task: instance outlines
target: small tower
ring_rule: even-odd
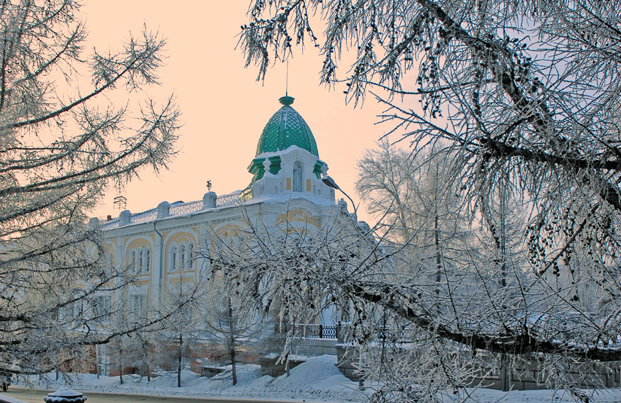
[[[308,125],[297,111],[291,107],[294,97],[284,96],[279,99],[282,106],[270,119],[264,128],[259,140],[255,157],[247,169],[254,176],[246,192],[254,198],[266,196],[286,195],[290,197],[320,198],[334,201],[334,190],[324,184],[320,178],[327,173],[328,167],[324,161],[320,160],[316,141]]]

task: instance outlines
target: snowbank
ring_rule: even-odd
[[[259,365],[241,365],[237,367],[238,384],[233,387],[230,366],[227,371],[208,379],[189,371],[182,371],[182,388],[177,388],[177,373],[166,372],[148,382],[146,377],[131,375],[124,376],[124,384],[120,386],[119,377],[101,377],[97,379],[96,375],[86,374],[73,376],[65,382],[61,379],[57,382],[53,373],[43,379],[31,378],[29,385],[26,379],[18,380],[18,386],[30,386],[55,390],[61,387],[68,387],[81,392],[108,392],[124,394],[133,394],[214,398],[232,398],[309,401],[352,402],[364,402],[373,391],[373,385],[367,385],[365,392],[359,392],[357,383],[351,381],[342,375],[334,365],[337,359],[333,356],[325,356],[309,358],[306,362],[292,369],[289,378],[285,375],[275,378],[268,376],[261,376]],[[552,402],[557,403],[574,402],[568,392],[560,391],[555,395],[549,390],[503,392],[494,390],[479,389],[474,391],[469,391],[469,397],[463,390],[457,395],[445,395],[446,402],[473,402],[490,403],[494,402],[519,403]],[[621,389],[590,392],[592,402],[621,402]]]
[[[96,375],[88,374],[73,375],[66,382],[61,379],[56,381],[53,373],[43,379],[33,378],[29,379],[30,384],[25,380],[18,380],[18,386],[32,386],[38,388],[57,389],[66,385],[79,392],[109,392],[127,394],[145,394],[167,396],[212,397],[259,399],[330,401],[337,402],[363,401],[365,397],[358,389],[358,384],[344,377],[335,366],[336,356],[315,357],[292,369],[289,378],[285,375],[275,378],[268,376],[261,376],[259,365],[237,365],[238,384],[233,387],[230,367],[224,372],[209,379],[189,371],[182,371],[182,388],[177,388],[177,373],[168,372],[148,382],[146,377],[135,375],[127,375],[123,376],[124,384],[120,384],[119,377],[109,377],[101,376],[98,380]]]

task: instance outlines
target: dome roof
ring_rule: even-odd
[[[293,102],[294,98],[287,96],[279,98],[280,103],[283,105],[270,119],[264,128],[257,147],[256,156],[269,152],[283,151],[293,145],[306,150],[317,157],[319,157],[316,142],[312,133],[309,127],[302,117],[290,106]]]

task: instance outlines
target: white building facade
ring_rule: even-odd
[[[123,298],[131,315],[140,315],[152,308],[166,303],[166,289],[172,285],[198,284],[201,276],[208,271],[208,262],[197,253],[204,245],[208,235],[216,235],[223,239],[235,236],[236,232],[248,219],[274,225],[286,222],[321,228],[337,214],[347,213],[344,202],[335,203],[335,190],[321,181],[327,175],[328,165],[320,159],[314,136],[305,121],[291,106],[293,98],[286,96],[279,99],[282,106],[269,120],[260,137],[255,156],[247,169],[254,177],[245,189],[220,197],[214,192],[207,192],[201,200],[190,202],[161,203],[151,210],[134,214],[126,210],[120,213],[120,217],[99,222],[104,234],[111,259],[117,267],[125,267],[135,278],[131,285],[110,295],[101,294],[99,306],[109,306],[118,298]],[[325,314],[321,320],[324,324],[337,321],[333,314]]]

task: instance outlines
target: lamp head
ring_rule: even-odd
[[[322,179],[323,183],[330,187],[334,189],[340,190],[339,186],[336,183],[331,177],[326,175]]]

